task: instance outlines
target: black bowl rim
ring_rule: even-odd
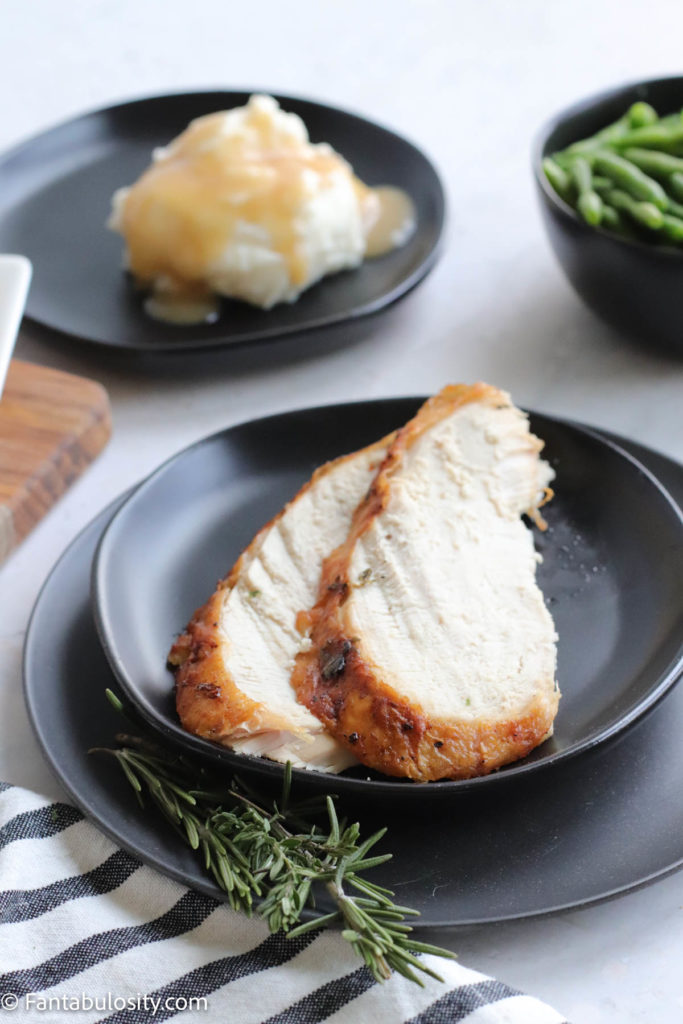
[[[112,673],[125,696],[149,726],[163,735],[167,741],[237,771],[242,770],[264,778],[281,780],[284,765],[261,756],[239,753],[186,731],[178,724],[164,721],[141,701],[115,648],[110,642],[107,607],[101,580],[101,566],[114,531],[113,524],[138,492],[154,484],[173,464],[191,452],[238,428],[257,422],[276,421],[303,411],[311,412],[333,408],[348,411],[368,404],[413,401],[418,405],[426,396],[401,395],[290,409],[236,423],[205,435],[166,458],[156,469],[125,492],[124,499],[100,535],[93,556],[90,579],[91,605],[96,633]],[[436,796],[457,795],[494,782],[507,783],[523,778],[530,773],[547,771],[605,743],[622,733],[655,707],[681,676],[683,665],[683,644],[647,694],[627,713],[607,727],[586,737],[568,749],[548,755],[539,761],[515,762],[487,775],[457,780],[439,780],[428,783],[416,783],[388,776],[377,779],[352,778],[299,768],[293,768],[293,779],[319,788],[331,784],[331,779],[341,781],[341,788],[332,782],[335,792],[348,792],[360,798],[412,796],[425,790]],[[531,417],[546,418],[603,445],[626,461],[646,478],[683,523],[683,512],[658,478],[632,454],[621,448],[617,441],[590,426],[545,412],[524,407],[525,413]]]
[[[678,82],[683,96],[683,75],[673,75],[656,78],[628,81],[582,98],[576,101],[546,120],[536,133],[532,146],[532,167],[535,179],[545,199],[557,208],[565,218],[569,218],[585,232],[597,233],[619,245],[647,253],[654,257],[679,261],[683,259],[683,250],[669,245],[655,245],[635,239],[624,238],[599,226],[593,227],[587,224],[574,209],[557,194],[550,184],[542,168],[545,147],[548,139],[553,132],[570,117],[587,112],[602,102],[616,97],[621,93],[640,88]]]

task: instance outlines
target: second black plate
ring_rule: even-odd
[[[34,273],[26,314],[39,324],[91,342],[150,352],[234,345],[282,337],[377,312],[406,293],[424,277],[434,263],[444,218],[444,194],[434,166],[415,146],[392,132],[351,113],[306,100],[277,96],[284,109],[302,116],[313,142],[327,141],[340,152],[368,184],[393,184],[408,192],[417,206],[417,231],[406,244],[383,258],[367,261],[359,269],[330,276],[303,294],[297,302],[264,311],[243,303],[225,302],[218,323],[198,326],[169,326],[150,320],[122,271],[122,239],[105,228],[113,191],[134,181],[150,162],[153,147],[164,145],[200,115],[245,104],[250,93],[219,91],[159,96],[122,104],[83,115],[35,137],[0,158],[0,251],[22,253],[33,261]]]
[[[400,902],[421,911],[420,927],[431,928],[515,919],[584,905],[614,896],[663,876],[683,864],[683,803],[680,799],[683,754],[680,739],[683,716],[683,687],[678,686],[647,716],[619,736],[554,769],[525,778],[524,784],[454,793],[446,812],[435,816],[432,803],[376,807],[361,808],[353,795],[339,799],[339,815],[360,821],[364,836],[385,825],[390,828],[378,852],[393,852],[394,858],[374,870],[373,881],[394,889]],[[187,845],[151,807],[139,808],[129,785],[112,758],[88,753],[91,748],[110,746],[123,721],[104,697],[104,687],[115,685],[93,628],[88,589],[89,570],[98,539],[119,502],[99,515],[60,558],[38,598],[26,638],[23,681],[29,714],[44,754],[69,795],[104,832],[133,855],[184,884],[219,899],[225,898]],[[683,501],[683,468],[628,443],[672,490],[679,502]],[[321,912],[332,908],[321,901]]]
[[[556,497],[547,509],[548,533],[535,535],[544,560],[537,575],[559,632],[558,679],[563,695],[553,737],[524,760],[492,776],[466,781],[432,783],[426,788],[376,775],[363,768],[336,777],[314,772],[296,772],[302,782],[344,794],[422,799],[507,780],[556,763],[598,744],[631,723],[660,697],[679,675],[683,661],[683,529],[680,513],[656,480],[633,458],[596,434],[548,417],[532,416],[532,428],[546,443],[546,456],[557,469]],[[397,399],[304,410],[247,423],[211,436],[170,459],[131,495],[105,532],[94,563],[93,594],[97,624],[107,657],[124,690],[148,721],[172,739],[247,772],[272,778],[281,775],[282,765],[231,751],[184,732],[175,713],[172,677],[164,665],[174,635],[183,628],[195,608],[203,603],[249,541],[322,462],[370,443],[406,421],[420,405],[419,399]]]

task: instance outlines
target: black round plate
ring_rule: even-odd
[[[546,455],[557,468],[556,496],[547,509],[548,533],[535,535],[544,560],[537,576],[560,633],[558,679],[563,695],[553,737],[524,760],[481,779],[432,783],[426,788],[358,768],[336,777],[303,770],[294,771],[302,783],[329,791],[421,801],[470,788],[489,787],[561,761],[612,736],[633,721],[671,685],[683,666],[683,524],[677,507],[642,466],[611,443],[576,426],[541,416],[532,416],[532,429],[546,441]],[[251,422],[217,433],[174,456],[137,488],[112,521],[100,543],[93,570],[93,600],[100,639],[120,685],[146,719],[169,738],[243,772],[273,778],[281,777],[282,765],[236,752],[184,732],[175,713],[172,674],[164,667],[171,642],[252,538],[323,461],[368,444],[406,421],[418,409],[420,399],[398,399],[303,410]]]
[[[358,175],[369,184],[392,184],[407,190],[417,206],[417,229],[410,241],[392,253],[326,279],[304,293],[298,301],[263,311],[242,303],[225,301],[217,324],[201,326],[168,326],[148,318],[122,269],[123,240],[105,227],[114,189],[132,183],[149,163],[153,148],[167,143],[196,116],[245,104],[250,92],[213,91],[160,96],[134,101],[89,113],[35,137],[0,158],[0,251],[21,253],[33,260],[34,274],[26,314],[37,323],[86,341],[149,352],[234,345],[278,338],[377,312],[405,294],[428,273],[435,261],[444,218],[444,194],[437,172],[426,156],[405,139],[358,116],[311,101],[282,96],[277,97],[284,108],[303,117],[313,141],[328,141],[350,161]]]
[[[373,879],[396,890],[399,900],[421,911],[420,926],[441,927],[514,919],[584,905],[647,883],[683,864],[683,803],[680,799],[683,753],[680,737],[683,718],[683,688],[678,686],[651,713],[613,740],[553,769],[529,776],[523,784],[461,792],[447,814],[434,815],[433,805],[412,804],[409,815],[399,804],[359,813],[354,797],[341,797],[339,813],[359,818],[366,835],[387,824],[389,830],[382,847],[395,857],[374,870]],[[110,745],[122,722],[104,698],[104,688],[115,683],[96,637],[90,609],[89,580],[91,561],[99,537],[116,507],[112,506],[99,515],[60,559],[40,594],[27,634],[24,667],[25,693],[29,714],[45,755],[72,799],[114,841],[151,866],[191,887],[220,899],[224,897],[203,872],[198,860],[158,815],[139,809],[127,783],[111,759],[86,753],[93,747]],[[660,456],[636,448],[638,455],[660,474],[679,502],[683,502],[683,469]]]

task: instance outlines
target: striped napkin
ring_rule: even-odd
[[[38,1024],[105,1021],[109,1024],[144,1024],[169,1020],[229,1024],[313,1024],[320,1021],[349,1024],[380,1020],[383,1024],[451,1024],[567,1024],[551,1007],[452,961],[426,958],[445,979],[444,985],[427,978],[424,990],[396,975],[383,985],[377,984],[343,939],[333,931],[312,932],[290,941],[282,935],[269,935],[262,921],[245,918],[218,901],[185,888],[146,867],[115,846],[71,805],[52,802],[21,788],[0,784],[0,1018]]]

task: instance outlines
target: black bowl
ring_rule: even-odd
[[[683,251],[669,247],[623,239],[607,231],[591,227],[553,190],[542,169],[543,157],[593,134],[621,116],[634,101],[647,100],[662,115],[683,107],[683,76],[624,85],[583,100],[557,115],[542,128],[534,145],[533,166],[543,219],[552,247],[572,286],[589,307],[608,323],[624,334],[641,343],[683,353]]]

